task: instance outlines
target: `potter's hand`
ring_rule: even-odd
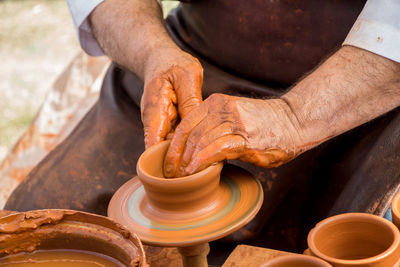
[[[214,94],[204,101],[201,106],[184,118],[177,128],[166,156],[164,164],[164,172],[167,177],[179,177],[197,172],[216,162],[228,159],[239,159],[263,167],[276,167],[288,161],[300,153],[301,138],[298,129],[297,121],[284,101],[280,99],[263,100],[237,97],[219,94]]]
[[[203,70],[201,65],[197,59],[177,48],[173,47],[158,50],[152,54],[149,60],[145,72],[144,91],[141,102],[141,107],[142,121],[144,125],[145,143],[147,148],[165,139],[168,134],[173,131],[178,120],[178,114],[180,119],[184,118],[192,109],[198,107],[202,101],[201,90],[203,79]]]
[[[400,80],[398,75],[400,71],[400,64],[362,49],[344,46],[308,76],[291,89],[279,99],[265,100],[258,100],[219,95],[215,95],[206,100],[200,107],[189,114],[178,126],[165,160],[164,172],[168,177],[189,174],[200,170],[215,162],[227,159],[240,159],[264,167],[272,167],[277,166],[306,151],[338,135],[375,118],[390,110],[400,106]]]
[[[163,140],[173,129],[177,120],[184,117],[191,109],[198,106],[201,101],[201,91],[203,76],[203,69],[198,60],[178,48],[165,29],[163,16],[159,1],[155,0],[133,0],[129,1],[121,0],[107,0],[98,5],[90,16],[90,20],[94,34],[105,53],[115,62],[134,73],[144,81],[144,92],[141,103],[142,119],[144,126],[146,148]]]

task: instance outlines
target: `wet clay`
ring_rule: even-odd
[[[108,212],[109,216],[137,233],[141,240],[147,244],[158,246],[191,246],[204,243],[221,238],[240,228],[254,218],[260,208],[263,201],[263,192],[260,183],[249,173],[237,167],[226,164],[221,174],[222,163],[211,166],[193,175],[171,179],[164,179],[163,163],[170,141],[164,141],[146,150],[138,160],[137,169],[138,176],[125,184],[116,192],[110,202]]]
[[[0,217],[0,254],[10,254],[20,252],[30,252],[35,250],[40,243],[40,236],[31,235],[31,231],[38,229],[41,225],[56,224],[62,220],[65,215],[74,215],[75,211],[53,210],[48,210],[46,211],[35,211],[23,213],[16,213],[9,216]],[[11,240],[15,239],[15,234],[19,234],[22,236],[17,240],[20,242],[10,242]],[[9,242],[11,245],[3,247],[1,244]]]
[[[117,224],[109,218],[102,216],[78,211],[68,210],[39,210],[27,212],[14,213],[0,218],[0,261],[19,253],[27,253],[36,251],[60,249],[69,249],[85,251],[115,258],[122,262],[126,266],[147,266],[144,254],[143,246],[137,236],[121,225]]]
[[[167,220],[176,219],[180,217],[186,217],[191,218],[206,215],[214,206],[224,205],[224,192],[219,191],[220,179],[220,175],[222,168],[222,163],[214,165],[199,173],[193,175],[171,179],[164,179],[163,166],[164,157],[171,142],[165,141],[145,151],[138,160],[137,169],[138,176],[145,189],[147,202],[152,208],[149,212],[160,218]]]
[[[39,250],[32,253],[20,253],[2,258],[0,261],[0,267],[123,267],[124,265],[116,259],[98,253],[76,250]]]
[[[19,213],[12,216],[6,216],[0,219],[0,233],[12,234],[13,233],[19,233],[30,230],[36,229],[40,226],[44,224],[55,224],[59,222],[63,219],[66,214],[72,215],[76,213],[72,211],[50,210],[44,212],[42,211],[34,211],[27,213]]]

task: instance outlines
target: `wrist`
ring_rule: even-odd
[[[400,88],[398,76],[400,64],[394,62],[364,50],[352,47],[343,47],[328,59],[318,68],[281,97],[288,105],[297,119],[303,142],[303,149],[307,150],[321,143],[373,119],[400,105]]]
[[[161,71],[166,71],[168,68],[173,66],[178,60],[177,55],[183,52],[173,41],[157,39],[149,43],[148,48],[146,52],[142,66],[143,70],[142,75],[143,81],[149,80],[156,75]]]
[[[293,157],[295,157],[304,152],[304,130],[301,123],[295,114],[290,106],[285,100],[281,98],[276,99],[272,99],[264,100],[269,108],[274,113],[275,119],[275,126],[278,130],[278,136],[282,135],[282,140],[277,140],[280,145],[286,147],[280,147]]]
[[[166,32],[159,28],[158,30],[153,30],[151,35],[142,35],[132,31],[128,34],[132,37],[127,39],[124,45],[120,46],[121,56],[120,61],[122,61],[122,65],[137,75],[143,80],[147,77],[149,72],[155,68],[155,66],[160,65],[167,54],[170,51],[179,49]],[[172,64],[172,61],[168,63]]]
[[[156,51],[165,47],[170,47],[174,44],[167,32],[163,24],[162,10],[156,0],[141,1],[141,0],[126,1],[122,0],[108,0],[101,3],[92,13],[89,18],[94,35],[106,54],[114,61],[120,65],[133,72],[143,79],[145,66],[150,56]]]

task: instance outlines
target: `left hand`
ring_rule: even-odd
[[[301,152],[301,138],[299,131],[298,122],[285,102],[280,99],[263,100],[238,97],[219,94],[214,94],[204,101],[201,105],[186,116],[177,127],[164,161],[164,173],[166,177],[179,177],[192,174],[206,168],[214,163],[229,159],[237,159],[267,168],[278,166],[292,159]]]

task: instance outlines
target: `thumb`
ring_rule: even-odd
[[[176,102],[175,95],[172,89],[172,85],[166,80],[157,80],[151,83],[143,95],[141,103],[141,115],[144,128],[145,146],[147,148],[164,140],[167,135],[172,129],[177,119],[177,114],[174,102]],[[153,92],[158,91],[158,94]]]

